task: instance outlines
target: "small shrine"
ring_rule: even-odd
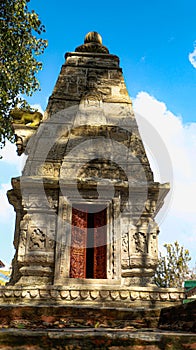
[[[14,123],[19,155],[25,152],[27,159],[21,176],[12,180],[12,188],[8,193],[9,202],[13,205],[16,212],[16,223],[14,239],[15,255],[13,261],[11,280],[2,293],[3,302],[39,304],[50,303],[58,304],[97,305],[130,307],[145,306],[149,307],[181,301],[183,294],[179,289],[160,289],[154,284],[153,279],[158,260],[158,242],[159,228],[155,220],[156,215],[162,206],[169,189],[169,183],[160,184],[154,181],[152,171],[143,144],[119,63],[119,58],[113,54],[103,45],[101,36],[95,32],[91,32],[86,35],[83,45],[77,47],[74,52],[68,52],[42,119],[38,114],[35,121],[33,114],[28,116],[19,116]]]

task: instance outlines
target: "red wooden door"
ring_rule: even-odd
[[[86,252],[87,230],[87,212],[78,210],[74,208],[72,210],[72,233],[71,238],[70,261],[70,277],[73,278],[85,278],[86,276]]]
[[[71,237],[70,260],[70,278],[88,278],[103,279],[107,278],[106,268],[107,264],[107,250],[106,213],[106,209],[96,213],[92,214],[88,214],[87,211],[83,211],[84,207],[82,211],[72,208],[72,232]],[[88,241],[88,232],[93,235],[93,246],[87,247]],[[92,223],[93,218],[93,226],[89,225],[89,219]],[[89,272],[89,266],[91,271],[93,272]],[[92,253],[89,254],[90,249]],[[90,229],[92,231],[87,231]]]
[[[100,279],[104,279],[107,278],[106,268],[107,264],[107,249],[106,223],[106,209],[94,214],[94,278]]]

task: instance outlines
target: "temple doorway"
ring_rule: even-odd
[[[70,259],[70,278],[81,278],[104,279],[108,278],[107,277],[107,210],[94,205],[83,207],[72,208],[72,229],[71,236]]]

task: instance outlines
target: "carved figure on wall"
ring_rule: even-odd
[[[17,134],[16,136],[16,140],[17,154],[20,156],[24,151],[24,146],[22,137],[19,137]]]
[[[148,199],[145,204],[145,211],[150,214],[151,214],[151,217],[154,213],[155,215],[156,209],[156,201],[152,201]]]
[[[25,253],[26,244],[27,238],[27,228],[21,228],[20,231],[20,238],[19,249],[19,253],[20,255],[24,255]]]
[[[123,232],[122,239],[122,250],[124,253],[128,253],[128,232],[124,233]]]
[[[45,163],[41,165],[38,169],[38,174],[42,176],[48,176],[57,177],[59,176],[59,172],[60,166],[59,164],[47,163]]]
[[[27,238],[27,234],[29,222],[31,220],[29,215],[27,214],[25,214],[21,222],[20,223],[20,232],[19,249],[19,253],[20,255],[24,255],[25,254]]]
[[[148,244],[146,234],[142,232],[136,232],[133,237],[135,241],[135,247],[136,253],[148,253]]]
[[[128,232],[124,232],[122,236],[122,268],[127,268],[129,265],[129,234]]]
[[[22,124],[27,125],[27,124],[31,127],[38,127],[43,117],[43,116],[40,112],[36,111],[27,111],[22,109],[16,108],[14,108],[10,113],[10,115],[13,119],[13,123],[18,124]]]
[[[93,93],[92,90],[91,92],[84,94],[84,95],[82,99],[82,103],[83,102],[85,107],[90,107],[94,106],[96,107],[100,107],[102,100],[102,95],[98,92]],[[95,82],[91,81],[91,86],[92,84],[94,88],[94,83]],[[89,83],[90,85],[90,82]]]
[[[156,255],[158,251],[158,246],[157,246],[158,244],[157,239],[158,239],[157,237],[159,233],[159,227],[155,221],[153,220],[149,222],[150,241],[150,245],[149,247],[150,251],[149,253],[153,255]]]
[[[24,229],[24,228],[20,230],[20,247],[25,247],[26,243],[27,229]]]
[[[31,250],[44,249],[46,245],[46,235],[41,229],[37,228],[33,228],[30,233],[29,244],[29,250]]]

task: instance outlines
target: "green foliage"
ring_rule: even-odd
[[[166,256],[162,256],[160,252],[159,260],[155,275],[155,283],[160,287],[172,287],[181,288],[185,280],[190,278],[190,272],[188,263],[192,259],[189,255],[189,251],[182,246],[181,247],[177,241],[175,241],[174,244],[165,244],[164,246],[166,249]]]
[[[41,23],[37,14],[33,11],[29,11],[27,4],[31,0],[5,0],[0,2],[0,147],[2,148],[5,144],[6,139],[13,141],[13,130],[11,124],[10,110],[19,104],[25,105],[22,101],[20,94],[30,96],[39,88],[39,83],[36,78],[36,74],[42,67],[42,63],[36,60],[36,56],[42,54],[47,45],[47,41],[37,37],[42,33],[45,32],[45,28]]]

